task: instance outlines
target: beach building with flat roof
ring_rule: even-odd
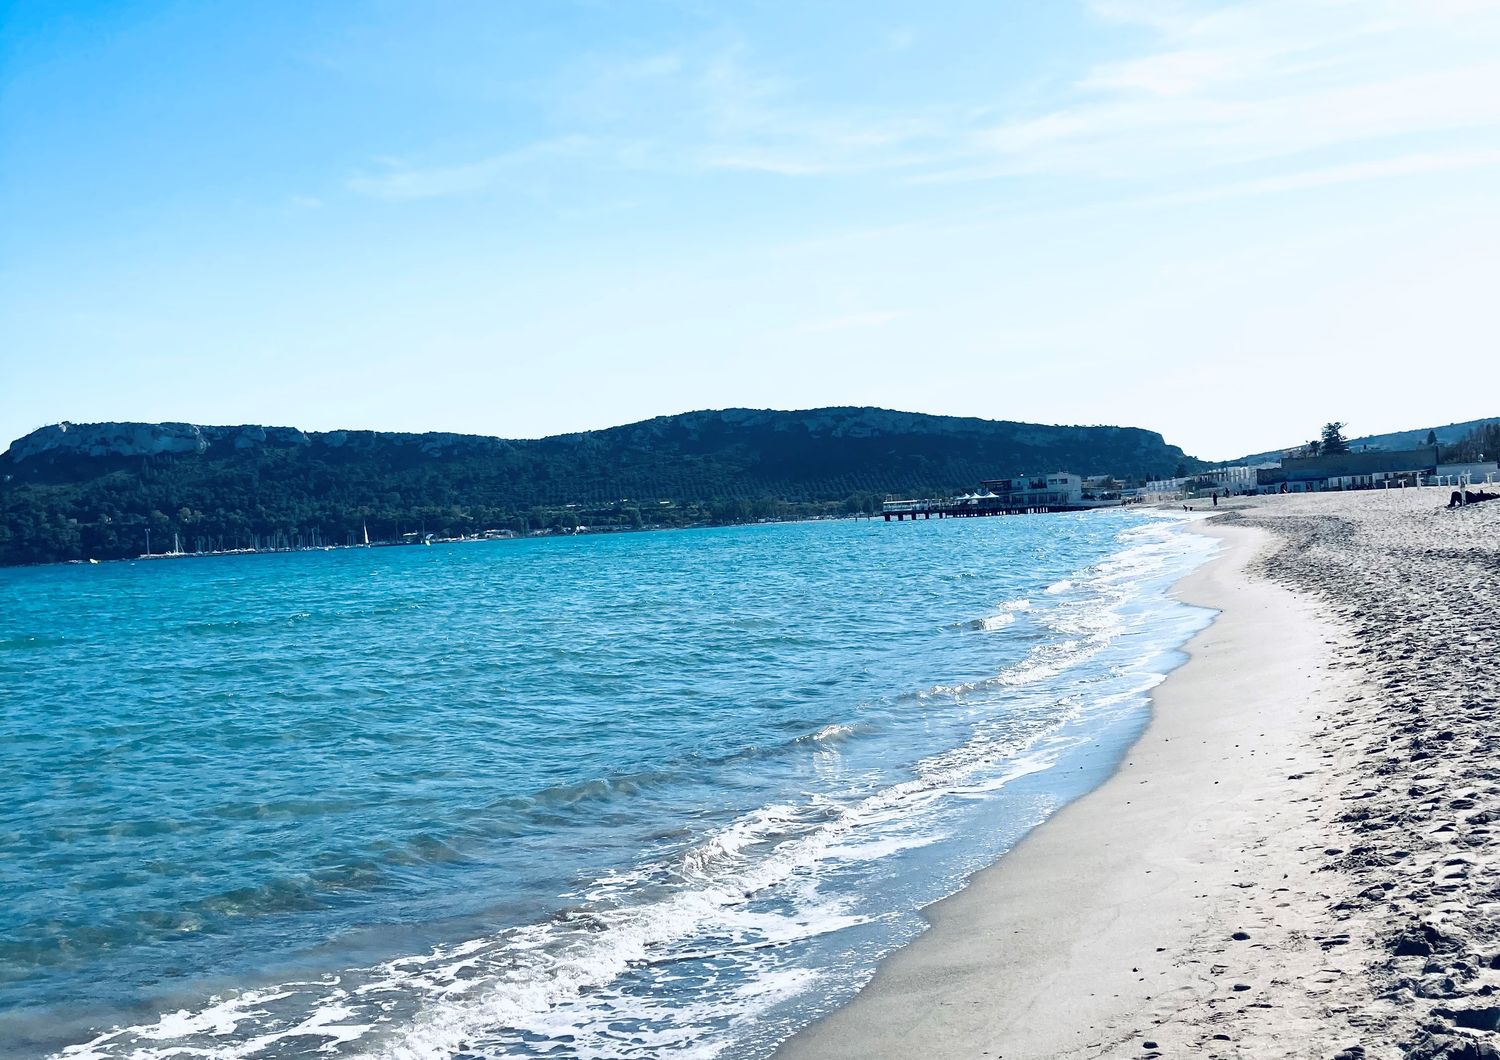
[[[1434,473],[1438,462],[1438,448],[1433,446],[1407,450],[1392,451],[1370,450],[1338,454],[1284,458],[1280,467],[1262,472],[1260,478],[1261,486],[1279,489],[1284,486],[1290,492],[1376,488],[1400,484],[1419,484],[1424,477]]]
[[[1270,467],[1275,465],[1234,465],[1207,470],[1190,477],[1189,481],[1207,481],[1211,488],[1224,490],[1233,493],[1253,492],[1258,486],[1260,481],[1260,472],[1263,467]]]
[[[1488,462],[1476,462],[1441,464],[1436,467],[1431,475],[1425,476],[1424,484],[1429,485],[1465,486],[1474,485],[1492,485],[1500,482],[1500,464],[1494,461]]]
[[[1232,494],[1255,493],[1260,486],[1262,473],[1280,466],[1272,462],[1253,465],[1234,465],[1200,471],[1193,474],[1149,481],[1135,493],[1139,496],[1152,501],[1167,500],[1184,496],[1191,490],[1200,494],[1211,491],[1221,491]]]
[[[977,492],[954,497],[919,499],[887,499],[882,506],[885,521],[924,518],[964,517],[1074,511],[1122,505],[1123,499],[1120,490],[1112,488],[1086,488],[1083,477],[1066,471],[1041,475],[985,480]]]
[[[986,480],[980,484],[983,490],[996,496],[1005,505],[1037,506],[1048,505],[1072,505],[1081,504],[1084,498],[1084,484],[1081,476],[1063,471],[1042,475]]]

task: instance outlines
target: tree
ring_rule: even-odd
[[[1349,453],[1348,443],[1342,432],[1346,424],[1342,422],[1334,421],[1324,425],[1321,432],[1321,452],[1325,455],[1335,455]]]
[[[1425,440],[1425,445],[1430,447],[1439,445],[1435,430],[1429,430]]]
[[[219,442],[200,452],[143,456],[133,454],[20,456],[24,446],[0,454],[0,565],[73,559],[134,557],[149,548],[156,554],[171,549],[175,536],[190,550],[202,542],[260,548],[315,539],[344,544],[406,531],[451,536],[500,527],[535,530],[647,525],[682,526],[708,522],[879,512],[884,496],[927,496],[971,490],[984,479],[1047,466],[1092,473],[1175,467],[1182,477],[1204,466],[1155,434],[1127,428],[1069,428],[925,417],[857,409],[802,413],[698,413],[586,434],[522,442],[449,435],[376,435],[365,431],[313,437],[305,444]]]
[[[1463,463],[1484,461],[1487,453],[1492,460],[1500,450],[1500,423],[1490,423],[1476,427],[1452,444],[1442,446],[1440,452],[1440,463]]]

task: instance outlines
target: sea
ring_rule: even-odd
[[[923,932],[923,908],[960,888],[1051,814],[1107,777],[1150,717],[1150,694],[1212,614],[1172,599],[1168,588],[1218,547],[1178,514],[1119,509],[1083,513],[894,523],[850,520],[0,570],[0,1056],[92,1058],[757,1058],[858,991],[883,957]]]

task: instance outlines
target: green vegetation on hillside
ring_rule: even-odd
[[[373,540],[394,540],[412,532],[456,537],[491,530],[526,532],[707,524],[877,511],[886,495],[929,495],[971,489],[983,478],[1061,469],[1139,480],[1203,466],[1149,431],[1111,427],[1059,427],[859,409],[827,409],[804,412],[725,411],[684,414],[596,432],[525,441],[454,435],[413,435],[349,432],[304,435],[297,431],[156,425],[47,428],[19,441],[0,460],[0,564],[134,556],[145,551],[148,530],[154,551],[165,551],[176,534],[187,551],[356,541],[367,525]],[[155,452],[125,443],[87,447],[80,437],[137,437],[164,430],[202,433],[201,451]]]
[[[1493,461],[1500,457],[1500,423],[1491,422],[1477,426],[1453,444],[1443,446],[1440,451],[1440,461],[1444,463],[1472,463],[1484,461]]]
[[[1375,435],[1360,436],[1346,439],[1346,443],[1350,451],[1363,451],[1369,449],[1392,451],[1413,449],[1423,446],[1450,446],[1458,444],[1468,434],[1479,428],[1500,422],[1500,416]],[[1286,452],[1291,451],[1303,455],[1317,455],[1323,447],[1320,438],[1301,446],[1267,451],[1248,455],[1225,463],[1230,464],[1255,464],[1277,460]]]

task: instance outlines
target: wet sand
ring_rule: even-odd
[[[1229,506],[1203,528],[1228,544],[1225,554],[1177,586],[1182,599],[1221,610],[1217,621],[1189,644],[1190,660],[1156,690],[1152,723],[1111,780],[1052,819],[960,893],[929,909],[932,929],[889,959],[855,1001],[785,1043],[784,1060],[931,1057],[1329,1057],[1500,1058],[1492,1029],[1500,1013],[1500,883],[1491,821],[1500,821],[1500,750],[1495,729],[1500,638],[1500,503],[1443,512],[1448,492],[1432,489],[1270,498]]]

